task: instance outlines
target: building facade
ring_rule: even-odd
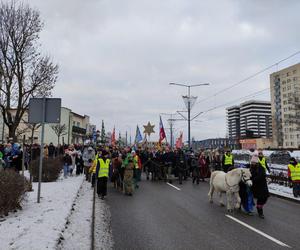
[[[53,128],[51,128],[57,124],[45,124],[44,143],[47,144],[53,143],[54,145],[61,144],[79,144],[83,143],[86,139],[91,137],[93,128],[95,129],[95,126],[90,124],[90,120],[89,116],[85,115],[80,115],[74,112],[70,109],[65,107],[61,107],[60,125],[66,127],[60,137],[57,136]],[[31,143],[31,139],[35,143],[40,143],[41,137],[41,127],[42,126],[38,125],[33,128],[28,122],[28,112],[25,112],[19,125],[16,132],[17,138],[20,143],[25,134],[26,143]],[[4,125],[1,129],[2,142],[8,141],[8,128]],[[3,120],[1,116],[1,120],[0,124],[3,124]],[[12,114],[17,111],[13,110],[11,112]]]
[[[240,132],[241,138],[255,137],[258,138],[272,138],[272,126],[271,107],[271,103],[263,101],[248,101],[240,104]]]
[[[238,106],[233,106],[226,109],[227,111],[227,126],[228,134],[229,138],[233,139],[237,139],[240,138],[240,107]]]
[[[271,103],[272,105],[272,116],[273,138],[273,142],[276,147],[285,148],[299,148],[300,144],[300,95],[300,63],[273,73],[270,76]]]
[[[271,103],[263,101],[252,100],[240,104],[239,106],[235,106],[227,108],[227,124],[228,134],[229,138],[233,139],[248,138],[272,138],[272,126],[271,107]]]

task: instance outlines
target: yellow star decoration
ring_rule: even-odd
[[[155,125],[151,125],[149,121],[147,125],[143,125],[144,129],[144,134],[147,134],[149,136],[153,133],[155,133],[154,129]]]

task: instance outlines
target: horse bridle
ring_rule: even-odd
[[[242,169],[241,171],[242,177],[241,175],[243,183],[247,184],[245,183],[250,180],[252,179],[248,178],[250,179],[245,178],[244,173],[244,172]],[[225,177],[225,182],[227,186],[231,188],[239,185],[240,184],[230,185],[229,184],[227,181],[226,174]]]
[[[246,183],[246,182],[252,180],[250,178],[246,179],[244,175],[244,171],[242,169],[241,171],[242,175],[242,179],[243,183],[247,184]]]

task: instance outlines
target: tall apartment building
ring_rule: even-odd
[[[234,139],[239,139],[240,137],[240,107],[238,106],[233,106],[228,108],[227,109],[227,126],[229,138]]]
[[[272,138],[272,126],[271,107],[271,103],[263,101],[248,101],[240,104],[240,128],[241,134],[240,132],[242,138],[252,137],[265,138]]]
[[[271,106],[271,102],[259,101],[252,100],[240,104],[239,106],[234,106],[227,109],[227,120],[228,132],[229,138],[233,138],[237,139],[242,138],[272,138],[272,129]]]
[[[295,148],[300,146],[300,95],[300,63],[273,73],[270,76],[270,85],[271,95],[272,113],[273,139],[274,145],[284,148]]]

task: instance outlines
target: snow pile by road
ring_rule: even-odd
[[[93,191],[91,188],[91,184],[87,182],[84,182],[81,187],[74,205],[72,208],[72,212],[67,220],[66,228],[62,234],[62,238],[61,244],[58,245],[58,249],[72,250],[75,249],[86,250],[91,249],[91,229],[92,217],[93,195]]]
[[[300,198],[295,198],[293,195],[293,193],[292,188],[276,184],[272,183],[270,183],[269,185],[268,183],[269,191],[270,193],[281,196],[292,199],[300,201]]]
[[[111,216],[109,206],[106,204],[107,203],[96,196],[95,207],[95,229],[94,233],[95,241],[95,249],[99,249],[108,250],[113,249],[113,241],[111,225]]]
[[[58,240],[65,225],[74,201],[84,178],[83,176],[61,179],[56,182],[46,183],[42,183],[41,198],[41,203],[37,204],[37,183],[33,183],[33,187],[34,191],[29,193],[23,204],[23,210],[13,213],[6,217],[0,223],[0,249],[16,249],[29,250],[55,249]]]

